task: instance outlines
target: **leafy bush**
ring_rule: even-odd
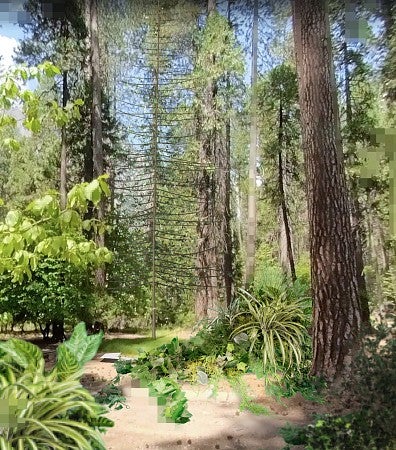
[[[93,449],[105,449],[99,432],[114,424],[102,415],[107,411],[104,407],[96,403],[93,397],[81,385],[79,381],[85,363],[95,355],[101,341],[102,335],[87,336],[84,324],[80,323],[75,329],[69,341],[65,342],[58,347],[56,364],[49,372],[45,370],[44,358],[40,349],[32,344],[21,340],[13,339],[0,343],[0,401],[3,417],[0,430],[0,447],[6,449],[16,448],[27,449],[49,448],[62,450],[66,448]]]
[[[205,319],[198,324],[200,329],[191,342],[196,344],[199,349],[204,356],[225,354],[227,349],[227,345],[230,340],[230,336],[233,330],[233,318],[238,310],[238,302],[234,301],[229,307],[219,307],[215,318]]]
[[[125,405],[126,397],[122,393],[121,389],[117,386],[112,383],[104,387],[100,391],[95,397],[96,402],[100,404],[105,404],[110,408],[115,407],[116,410],[122,409]]]
[[[157,397],[158,404],[160,407],[160,413],[161,417],[164,417],[167,422],[181,423],[185,423],[189,421],[191,416],[187,409],[187,400],[183,391],[181,391],[180,387],[176,381],[169,377],[162,377],[162,378],[152,381],[147,385],[150,395]]]
[[[240,320],[243,322],[231,331],[234,338],[241,333],[247,333],[250,341],[250,352],[257,352],[262,358],[264,367],[279,367],[279,365],[289,367],[294,363],[299,367],[303,356],[302,347],[304,342],[308,337],[306,328],[307,318],[306,312],[309,308],[309,302],[305,299],[295,299],[288,297],[287,292],[279,287],[267,287],[260,290],[260,296],[254,296],[247,291],[241,290],[240,296],[241,300],[241,310],[234,315],[233,322]]]
[[[141,352],[134,363],[121,361],[116,362],[115,366],[118,375],[115,381],[119,381],[119,374],[131,373],[131,376],[139,380],[142,386],[149,388],[150,395],[157,397],[160,408],[160,415],[167,421],[171,421],[177,423],[183,423],[188,422],[191,415],[187,409],[187,401],[176,380],[178,375],[178,370],[184,367],[185,361],[183,355],[185,348],[179,341],[178,338],[174,338],[170,343],[162,345],[156,349],[149,352]]]
[[[395,415],[396,391],[396,352],[396,342],[393,328],[382,325],[375,329],[373,334],[365,339],[361,350],[358,354],[353,363],[350,377],[344,386],[344,399],[353,405],[356,411],[340,417],[329,415],[318,418],[312,425],[294,430],[289,427],[283,431],[284,439],[290,444],[305,444],[308,450],[390,450],[396,447]]]
[[[279,379],[267,387],[269,393],[279,399],[283,397],[291,397],[298,393],[308,400],[320,403],[325,402],[322,394],[327,385],[324,379],[319,377],[314,377],[309,374],[310,368],[310,362],[308,359],[305,364],[298,370],[292,368],[284,373],[282,375]]]
[[[351,377],[346,384],[345,391],[358,403],[359,407],[367,417],[368,422],[374,435],[378,435],[379,442],[385,443],[389,440],[396,439],[395,422],[396,387],[396,358],[395,321],[392,325],[382,324],[376,327],[371,335],[364,339],[362,348],[353,362]]]
[[[61,318],[72,323],[87,319],[94,300],[93,293],[93,280],[90,271],[81,271],[69,263],[63,261],[47,258],[39,263],[30,280],[25,279],[20,283],[13,283],[11,274],[0,275],[0,312],[11,312],[14,318],[13,324],[29,321],[38,324],[42,327],[47,323]]]
[[[281,434],[288,444],[297,445],[305,445],[305,450],[392,450],[396,441],[395,439],[389,441],[388,437],[381,435],[381,430],[376,429],[373,425],[373,417],[367,411],[363,410],[358,412],[353,413],[339,417],[330,415],[325,415],[317,418],[313,424],[301,428],[288,426],[281,430]]]

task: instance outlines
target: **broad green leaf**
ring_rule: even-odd
[[[98,179],[100,186],[101,190],[102,190],[106,197],[110,197],[111,193],[108,183],[104,180],[108,178],[108,175],[106,174],[101,176]]]
[[[17,225],[21,218],[21,214],[19,211],[15,210],[12,210],[8,212],[5,218],[5,223],[10,227],[14,227]]]
[[[92,201],[95,205],[100,202],[101,194],[101,190],[100,185],[98,179],[94,180],[86,186],[84,190],[86,199]]]
[[[57,372],[56,373],[58,379],[63,380],[80,373],[81,366],[78,361],[76,357],[66,344],[67,343],[63,343],[57,347],[57,359],[56,364],[53,370]]]
[[[61,72],[59,68],[52,63],[48,61],[45,61],[45,62],[39,65],[38,68],[44,72],[46,76],[51,78],[57,75],[61,74]]]
[[[37,371],[40,366],[44,364],[43,356],[41,350],[36,346],[26,341],[17,339],[10,339],[5,342],[0,342],[0,350],[10,357],[12,361],[20,366],[25,369],[29,368],[36,368]]]
[[[69,340],[64,343],[76,358],[81,367],[86,364],[85,363],[91,360],[96,354],[102,340],[103,334],[102,332],[98,334],[89,336],[87,335],[85,326],[84,322],[80,322],[75,328],[72,335]]]
[[[40,120],[36,117],[32,117],[31,119],[25,119],[24,124],[24,125],[26,128],[34,133],[38,133],[41,129],[41,124]]]
[[[9,126],[14,127],[17,123],[16,119],[14,117],[7,115],[4,115],[0,116],[0,128],[5,126]],[[3,142],[7,145],[7,140],[6,138]]]

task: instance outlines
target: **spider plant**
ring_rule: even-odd
[[[233,323],[239,324],[234,329],[231,335],[233,337],[241,333],[245,333],[249,336],[250,346],[249,351],[259,353],[261,356],[264,368],[277,368],[280,364],[288,369],[294,363],[298,368],[302,361],[303,353],[302,348],[304,341],[308,336],[306,326],[309,301],[305,298],[296,299],[291,297],[286,289],[272,289],[268,286],[258,297],[244,290],[240,290],[241,309],[233,316]]]

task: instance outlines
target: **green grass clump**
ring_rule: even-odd
[[[248,411],[256,415],[269,415],[270,411],[265,407],[259,403],[255,401],[253,397],[249,393],[248,387],[246,383],[241,376],[234,376],[227,378],[231,386],[240,398],[240,411]]]

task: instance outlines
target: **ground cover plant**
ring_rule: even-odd
[[[2,449],[22,448],[29,449],[51,448],[62,450],[66,448],[75,449],[105,449],[100,433],[113,425],[112,421],[103,416],[108,409],[97,403],[87,390],[83,388],[79,382],[85,363],[94,357],[102,338],[102,334],[87,336],[84,323],[80,323],[75,329],[69,340],[58,346],[56,363],[51,370],[46,370],[43,355],[40,349],[31,343],[22,340],[12,339],[0,343],[0,401],[2,413],[0,433],[0,444]]]
[[[342,415],[327,414],[316,418],[313,423],[305,427],[299,428],[289,426],[282,430],[282,434],[286,442],[293,445],[305,445],[307,450],[389,450],[395,448],[396,443],[395,420],[396,385],[391,381],[396,379],[396,341],[394,337],[394,321],[392,326],[381,324],[375,328],[371,334],[364,339],[364,345],[354,360],[349,378],[342,387],[341,398],[351,411]]]
[[[241,410],[247,409],[257,414],[268,413],[263,406],[255,403],[248,393],[248,389],[241,376],[244,372],[252,372],[253,367],[259,365],[267,378],[273,380],[275,375],[278,396],[289,396],[300,390],[308,396],[314,397],[315,388],[308,376],[303,377],[300,373],[300,367],[303,362],[307,365],[308,352],[306,349],[308,338],[306,330],[310,308],[308,300],[296,289],[292,292],[283,277],[278,278],[278,284],[271,286],[271,280],[267,280],[265,284],[261,281],[258,300],[246,291],[242,291],[240,295],[230,307],[219,310],[218,315],[199,324],[200,328],[196,335],[188,340],[181,341],[177,338],[155,348],[142,349],[132,361],[119,360],[115,365],[118,374],[130,374],[145,386],[150,386],[162,379],[166,384],[171,379],[173,388],[177,387],[176,381],[187,381],[192,383],[213,384],[215,393],[218,382],[222,377],[228,379],[231,385],[241,398]],[[263,329],[257,330],[254,313],[261,313],[262,309],[272,323],[270,334],[264,336]],[[118,349],[115,341],[113,349]],[[130,355],[132,349],[126,349]]]

